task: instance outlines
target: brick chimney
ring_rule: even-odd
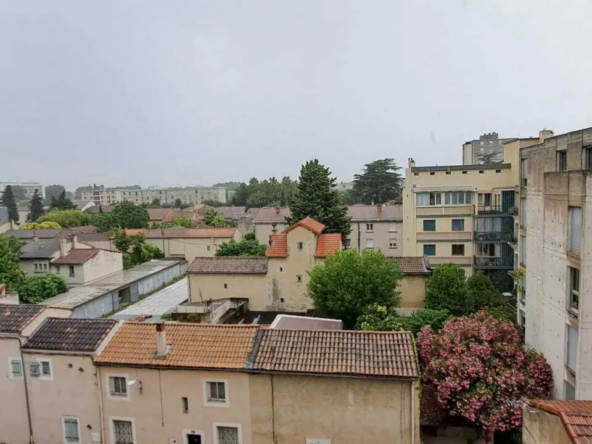
[[[156,323],[156,356],[162,358],[166,357],[171,348],[167,347],[166,339],[165,323]]]
[[[61,239],[60,242],[60,256],[65,256],[68,252],[68,243],[67,239]]]
[[[409,168],[411,168],[415,167],[415,162],[413,158],[408,158],[408,164]]]

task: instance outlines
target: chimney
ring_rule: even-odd
[[[408,166],[411,168],[415,167],[415,162],[413,158],[408,158]]]
[[[170,349],[167,345],[166,340],[165,323],[156,323],[156,356],[163,358],[167,355]]]
[[[76,235],[74,234],[72,237],[72,248],[74,249],[78,249],[79,247],[79,243]]]
[[[542,142],[546,139],[554,136],[554,132],[545,128],[543,130],[539,131],[539,141]]]
[[[68,250],[68,243],[67,239],[61,239],[60,242],[60,254],[61,256],[65,256],[67,254]]]
[[[280,208],[278,207],[275,208],[276,215],[279,215],[280,213]]]

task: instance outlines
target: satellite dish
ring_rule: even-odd
[[[132,386],[136,384],[137,382],[138,384],[138,380],[131,380],[129,381],[128,381],[127,385],[130,386]]]

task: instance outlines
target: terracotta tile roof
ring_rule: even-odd
[[[95,205],[85,210],[85,212],[94,214],[98,214],[101,213],[101,209],[103,213],[111,213],[115,209],[115,205]]]
[[[198,257],[192,262],[186,273],[199,274],[266,274],[268,267],[268,260],[264,257]]]
[[[428,260],[424,257],[418,256],[420,257],[395,257],[391,259],[397,261],[402,270],[404,274],[411,275],[430,275],[431,273]]]
[[[99,253],[100,249],[72,249],[65,255],[55,259],[50,263],[57,265],[70,265],[68,264],[77,265],[82,264],[94,257]]]
[[[389,222],[387,221],[402,222],[403,218],[402,205],[367,205],[360,204],[356,205],[352,205],[348,207],[348,216],[354,221],[375,221],[379,222],[382,221]]]
[[[286,224],[286,217],[291,217],[291,210],[287,207],[262,207],[257,213],[253,220],[254,223],[277,223]]]
[[[52,239],[58,236],[63,230],[50,229],[46,230],[11,230],[4,233],[8,236],[16,237],[22,239],[33,239],[35,236],[39,239]]]
[[[234,220],[238,220],[246,215],[246,206],[228,206],[224,207],[219,207],[215,210],[226,219]]]
[[[325,229],[325,225],[321,223],[310,217],[305,217],[305,218],[297,222],[286,229],[285,229],[283,233],[287,233],[292,230],[298,227],[303,227],[311,231],[316,234],[320,234]]]
[[[337,250],[341,249],[342,245],[341,240],[341,234],[337,233],[332,233],[330,234],[322,234],[318,237],[316,250],[315,257],[326,257],[335,254]]]
[[[530,405],[550,413],[558,415],[572,443],[577,444],[588,444],[592,443],[592,401],[563,401],[541,400],[532,400]]]
[[[196,211],[192,210],[171,210],[166,213],[161,222],[169,222],[177,218],[183,217],[189,219],[194,222],[200,218],[200,214]]]
[[[149,220],[154,221],[162,221],[165,217],[166,215],[172,211],[170,208],[151,208],[147,209],[149,216]]]
[[[109,319],[87,319],[65,318],[47,318],[44,322],[34,333],[23,348],[25,349],[71,351],[82,352],[94,352],[99,346],[103,340],[111,330],[116,325],[117,321]]]
[[[236,228],[192,228],[174,227],[176,228],[156,229],[127,229],[126,233],[130,235],[143,233],[146,238],[229,238],[229,239],[234,237],[236,232]]]
[[[81,242],[98,241],[102,241],[106,242],[110,241],[110,238],[108,233],[80,233],[82,234],[77,234],[77,239]]]
[[[0,333],[19,333],[33,320],[46,308],[40,305],[26,304],[13,305],[9,304],[0,304]]]
[[[247,363],[247,369],[259,372],[315,374],[331,376],[363,376],[396,379],[417,379],[419,374],[414,348],[413,338],[411,332],[387,332],[279,330],[267,329],[258,332],[253,351]]]
[[[217,325],[180,323],[176,324],[165,324],[166,344],[172,346],[166,358],[156,358],[156,330],[154,325],[137,322],[125,322],[102,352],[94,361],[99,365],[117,365],[150,366],[176,368],[223,369],[243,370],[246,360],[252,348],[254,337],[258,329],[258,326]]]
[[[283,234],[277,235],[270,235],[269,242],[266,252],[267,257],[288,257],[287,246],[287,235]]]

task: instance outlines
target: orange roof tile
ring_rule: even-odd
[[[173,227],[175,228],[157,229],[127,229],[126,234],[131,235],[142,234],[147,238],[233,238],[236,232],[236,228],[193,228]]]
[[[66,265],[68,264],[79,265],[84,263],[96,256],[100,250],[98,249],[72,249],[65,255],[59,257],[50,262],[56,265]]]
[[[320,234],[325,229],[325,225],[321,223],[310,217],[305,217],[305,218],[297,222],[284,230],[284,234],[289,232],[297,227],[303,227],[311,231],[316,234]]]
[[[341,234],[337,233],[332,233],[328,234],[322,234],[318,237],[316,250],[315,255],[317,257],[326,257],[335,254],[337,250],[341,249],[342,245],[341,240]]]
[[[270,235],[269,242],[266,252],[267,257],[288,257],[287,246],[287,235],[283,234],[277,235]]]
[[[176,368],[226,369],[243,369],[247,358],[252,348],[254,337],[259,328],[255,326],[191,324],[187,323],[166,324],[165,331],[167,345],[171,345],[171,350],[165,358],[156,358],[156,325],[130,321],[123,324],[120,329],[99,356],[94,361],[101,365],[148,366]]]
[[[570,439],[573,444],[588,444],[592,443],[592,401],[563,401],[541,400],[532,400],[530,405],[550,413],[558,415]]]
[[[431,274],[428,261],[426,257],[418,256],[416,257],[393,257],[392,260],[396,261],[399,265],[403,273],[407,275],[429,275]]]

